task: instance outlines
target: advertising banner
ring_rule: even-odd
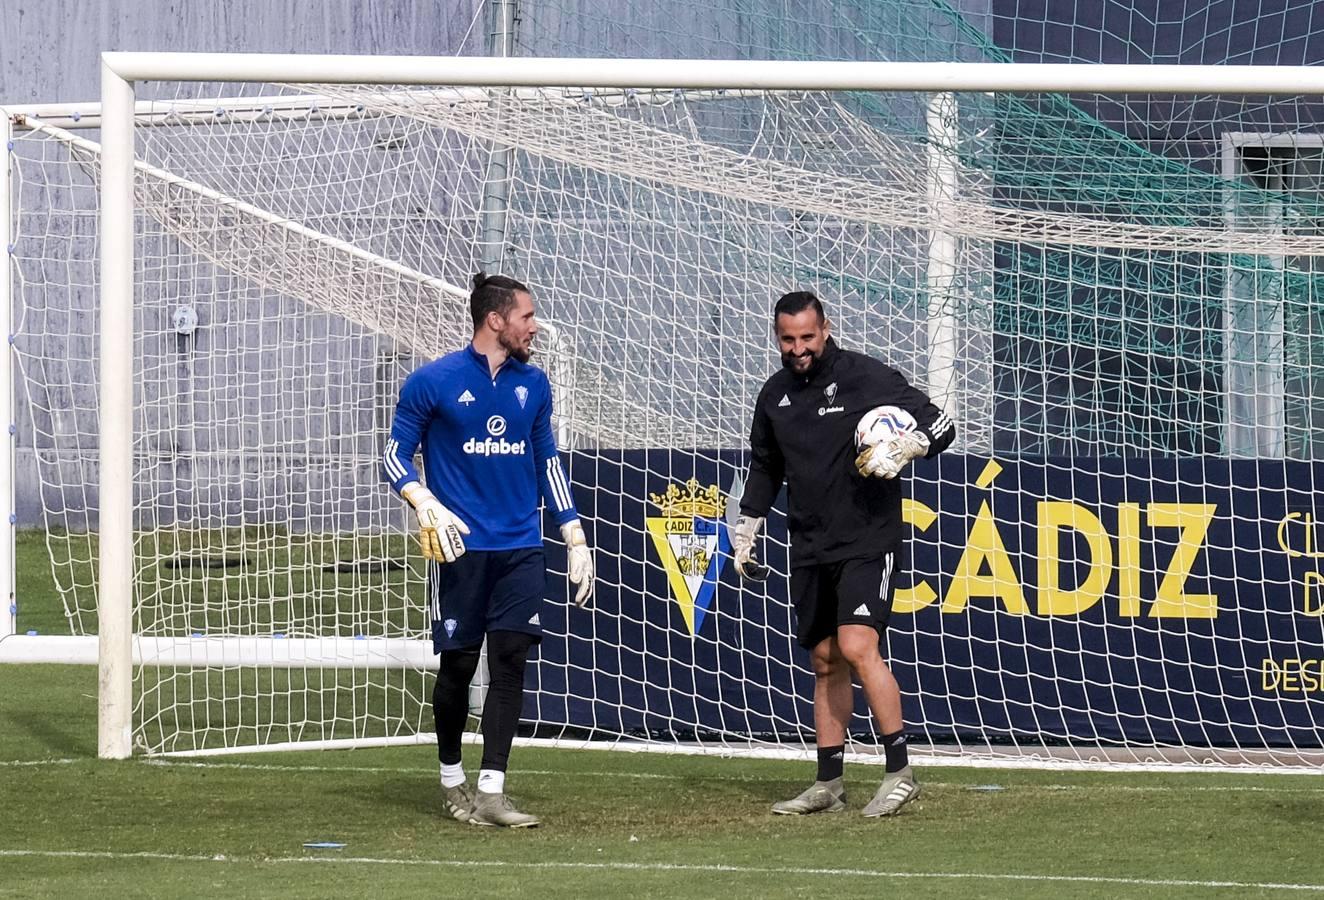
[[[1324,484],[1324,466],[1304,462],[1214,459],[1027,459],[1015,461],[946,454],[911,466],[904,509],[909,545],[884,650],[904,693],[908,728],[939,740],[956,736],[1226,746],[1320,746],[1324,732],[1324,544],[1313,487]],[[807,652],[795,645],[787,592],[786,523],[771,515],[763,553],[775,571],[766,583],[741,583],[730,564],[725,505],[746,461],[739,453],[622,451],[574,455],[570,471],[597,554],[600,580],[592,612],[555,607],[526,715],[548,724],[667,735],[813,733]]]

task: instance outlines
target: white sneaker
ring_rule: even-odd
[[[537,827],[540,823],[538,817],[518,811],[504,793],[492,793],[478,790],[476,794],[472,812],[468,821],[472,825],[516,828]]]
[[[442,787],[443,801],[443,808],[445,812],[455,819],[461,822],[469,822],[474,804],[474,794],[467,782],[453,787]]]
[[[920,797],[920,788],[913,776],[912,768],[908,765],[901,770],[886,775],[874,797],[862,812],[865,817],[877,817],[895,815],[903,806]]]
[[[772,807],[773,813],[781,815],[805,815],[822,812],[838,812],[844,810],[846,805],[846,797],[841,777],[825,782],[817,781],[798,796],[790,800],[777,802]]]

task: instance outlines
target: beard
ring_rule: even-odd
[[[799,370],[795,367],[795,362],[805,357],[783,352],[781,356],[783,367],[789,370],[794,374],[804,377],[808,377],[812,375],[818,366],[821,354],[807,353],[809,361],[807,366],[803,371]]]
[[[498,334],[498,343],[507,353],[509,358],[513,358],[522,363],[528,363],[531,356],[531,344],[527,347],[520,347],[503,332]]]

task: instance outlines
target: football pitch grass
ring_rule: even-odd
[[[96,672],[86,667],[0,665],[0,897],[355,896],[700,897],[1105,897],[1284,897],[1324,893],[1324,853],[1318,845],[1324,814],[1324,778],[1296,775],[1089,773],[927,767],[919,771],[925,795],[894,819],[865,820],[860,814],[883,772],[874,765],[847,768],[848,812],[802,818],[773,816],[768,805],[805,787],[809,763],[515,748],[507,788],[523,807],[544,817],[542,829],[515,831],[480,829],[444,819],[439,810],[435,752],[431,747],[266,754],[215,758],[100,761],[95,758]],[[466,746],[466,764],[476,766],[480,748]]]

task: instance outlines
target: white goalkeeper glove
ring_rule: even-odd
[[[587,544],[586,536],[579,520],[575,519],[561,526],[560,530],[567,547],[568,577],[569,581],[578,587],[573,599],[574,604],[582,609],[593,596],[595,579],[592,553]]]
[[[916,430],[903,433],[888,441],[864,448],[857,457],[855,465],[862,476],[894,479],[911,460],[925,456],[929,450],[930,442],[926,435]]]
[[[401,494],[416,512],[420,528],[420,542],[425,559],[448,563],[454,562],[466,552],[462,536],[470,534],[470,530],[464,522],[442,504],[431,491],[418,482],[412,482],[401,488]]]
[[[737,573],[743,578],[753,580],[764,580],[768,574],[767,567],[758,562],[754,554],[754,545],[758,534],[765,521],[764,517],[754,517],[741,514],[736,520],[732,540],[732,556]]]

